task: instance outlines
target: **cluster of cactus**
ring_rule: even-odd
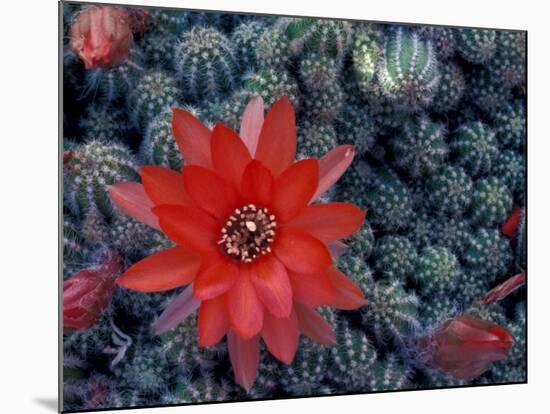
[[[157,337],[148,329],[178,290],[161,293],[140,293],[117,287],[110,305],[97,323],[87,330],[64,336],[65,401],[70,410],[283,397],[525,381],[525,297],[521,291],[502,302],[502,306],[479,307],[479,299],[496,284],[526,269],[525,234],[525,153],[526,143],[525,33],[493,30],[369,23],[319,19],[254,16],[150,8],[153,19],[147,31],[136,35],[127,61],[117,66],[86,70],[66,41],[63,62],[64,90],[64,164],[63,279],[94,263],[105,248],[119,254],[126,268],[146,256],[173,245],[161,233],[122,214],[110,200],[108,186],[123,181],[139,181],[139,166],[156,165],[180,171],[184,161],[172,132],[172,107],[189,110],[210,128],[218,121],[238,131],[243,111],[252,97],[261,95],[267,109],[281,96],[289,96],[297,115],[297,158],[321,157],[339,144],[355,145],[355,161],[323,201],[351,202],[368,211],[362,227],[343,241],[348,249],[333,263],[362,289],[367,303],[357,311],[319,310],[335,330],[336,345],[319,345],[302,336],[293,364],[284,365],[269,355],[263,344],[256,382],[248,393],[235,384],[224,340],[214,348],[198,347],[197,317],[193,314],[173,329]],[[507,326],[515,340],[511,356],[475,380],[461,380],[418,365],[407,349],[411,339],[472,308],[474,302],[480,316]],[[516,235],[510,239],[500,231],[514,207],[523,209]],[[66,27],[84,5],[64,4]]]

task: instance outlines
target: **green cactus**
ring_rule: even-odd
[[[389,354],[383,359],[379,359],[374,365],[369,384],[369,390],[374,391],[400,390],[412,388],[410,380],[411,375],[411,371],[409,367],[399,360],[395,354]]]
[[[63,222],[63,279],[65,280],[84,267],[87,254],[89,253],[88,248],[83,237],[82,236],[79,228],[66,213]]]
[[[280,98],[284,95],[288,97],[296,110],[299,106],[299,88],[295,79],[288,72],[275,69],[266,69],[260,71],[246,79],[244,83],[244,89],[253,95],[260,95],[263,99],[267,109]]]
[[[346,104],[343,108],[340,114],[335,121],[335,126],[340,144],[354,144],[358,154],[363,155],[369,152],[373,145],[375,140],[375,130],[374,121],[370,115],[368,106],[360,106],[352,104]]]
[[[429,26],[424,26],[420,28],[419,33],[424,39],[431,42],[440,59],[445,60],[451,58],[455,54],[456,46],[455,30],[449,27]],[[450,63],[447,62],[444,66]]]
[[[109,227],[110,231],[110,237],[112,245],[116,250],[126,256],[139,255],[156,250],[161,250],[170,246],[171,242],[160,232],[126,215],[121,214],[116,216]]]
[[[512,99],[512,93],[511,88],[507,85],[494,78],[490,72],[486,67],[474,69],[467,78],[468,92],[468,99],[483,112],[489,115],[502,108]]]
[[[279,28],[270,28],[263,31],[256,42],[255,51],[257,65],[261,68],[270,69],[284,69],[290,61],[291,56],[288,39],[284,33]]]
[[[428,179],[427,186],[428,190],[426,195],[431,206],[436,211],[457,216],[462,214],[470,205],[472,200],[473,182],[463,168],[450,165],[445,165],[439,170],[438,174],[433,176]]]
[[[143,37],[140,44],[145,56],[145,58],[152,67],[157,67],[167,71],[173,71],[175,63],[174,58],[177,41],[177,36],[172,34],[168,34],[164,32],[158,32]]]
[[[178,75],[184,86],[184,92],[188,97],[197,101],[204,99],[219,99],[227,95],[237,85],[237,63],[235,54],[227,37],[215,29],[207,27],[195,26],[190,31],[184,32],[181,36],[181,41],[176,50],[176,64]]]
[[[423,322],[423,326],[426,326],[431,329],[440,326],[445,321],[453,318],[459,313],[460,309],[459,303],[457,301],[456,297],[451,297],[447,294],[425,298],[419,308],[422,322]]]
[[[409,122],[405,123],[401,136],[393,142],[396,162],[401,168],[413,177],[419,177],[429,175],[435,173],[442,163],[447,155],[448,149],[445,140],[446,131],[444,125],[433,122],[426,116],[420,116]]]
[[[352,254],[365,260],[367,260],[371,255],[373,251],[375,239],[373,229],[368,221],[364,221],[360,229],[344,241],[349,247]]]
[[[329,354],[327,376],[330,381],[349,392],[363,392],[367,390],[369,375],[373,366],[377,359],[377,353],[375,349],[372,345],[363,331],[352,327],[350,323],[344,318],[340,318],[337,322],[336,331],[335,329],[337,344],[331,347]]]
[[[168,108],[154,118],[148,125],[139,151],[141,160],[147,165],[156,165],[161,166],[175,170],[180,171],[183,164],[183,158],[174,138],[172,130],[172,109]]]
[[[211,402],[218,402],[227,401],[230,397],[231,386],[226,382],[217,378],[209,376],[202,376],[192,381],[180,383],[176,386],[174,393],[174,403],[183,404]]]
[[[496,52],[493,58],[489,63],[488,67],[493,73],[495,78],[511,87],[520,87],[525,88],[526,76],[526,53],[527,39],[526,32],[522,32],[506,31],[502,30],[497,32],[496,43]]]
[[[494,117],[494,127],[498,142],[502,147],[516,149],[521,149],[525,146],[526,132],[526,119],[524,105],[522,102],[515,102],[511,105],[507,105],[500,110],[496,111]]]
[[[246,107],[253,95],[249,92],[244,90],[239,90],[235,92],[228,98],[222,101],[212,101],[208,103],[203,112],[204,118],[212,120],[214,122],[219,122],[236,131],[240,130],[240,125],[243,113]]]
[[[336,133],[333,127],[329,125],[320,124],[306,120],[300,124],[297,131],[297,141],[298,157],[299,159],[308,158],[320,158],[327,153],[337,145]]]
[[[429,297],[436,294],[440,297],[445,294],[449,294],[457,290],[460,286],[458,281],[461,271],[460,266],[456,257],[452,252],[443,247],[426,247],[418,257],[414,273],[414,278],[417,282],[421,291],[424,296]]]
[[[498,147],[493,130],[481,122],[474,122],[465,124],[458,128],[454,135],[454,139],[452,147],[455,154],[457,163],[463,167],[473,178],[490,171],[493,162],[498,154]]]
[[[351,253],[346,253],[345,255],[341,256],[337,259],[337,267],[347,276],[356,282],[359,282],[367,277],[371,277],[371,271],[368,267],[365,261],[362,257],[354,255]]]
[[[234,46],[235,55],[242,68],[257,68],[258,64],[256,52],[258,41],[265,29],[265,25],[263,23],[256,21],[248,21],[250,22],[245,22],[238,26],[234,31],[231,38],[231,42]]]
[[[301,59],[299,71],[301,80],[308,91],[322,91],[331,86],[339,81],[340,63],[333,58],[321,55],[317,53],[308,53]]]
[[[464,94],[466,87],[466,83],[464,75],[462,71],[458,65],[454,63],[449,62],[440,66],[440,80],[438,88],[433,100],[432,108],[439,113],[444,113],[458,108]]]
[[[322,90],[311,90],[308,95],[301,100],[303,111],[308,117],[317,122],[328,124],[333,122],[341,112],[344,104],[345,95],[340,85],[336,81]]]
[[[139,80],[130,95],[131,118],[135,125],[139,125],[141,128],[145,128],[150,120],[154,118],[173,106],[180,100],[180,91],[177,85],[176,80],[166,73],[159,70],[154,70],[144,74]]]
[[[406,291],[403,287],[401,282],[395,279],[385,282],[376,282],[372,280],[366,279],[359,284],[365,296],[367,303],[361,308],[361,312],[363,323],[368,330],[373,333],[379,345],[383,346],[390,338],[399,343],[405,337],[412,333],[420,328],[420,323],[418,319],[418,310],[419,300],[415,295]]]
[[[374,174],[372,182],[368,183],[366,194],[366,204],[369,209],[369,216],[372,223],[384,230],[396,230],[408,227],[413,214],[411,194],[409,189],[392,170],[384,169]]]
[[[112,143],[107,144],[96,141],[92,141],[87,143],[76,146],[72,152],[72,157],[64,168],[64,176],[67,182],[66,195],[70,207],[76,215],[83,217],[91,210],[96,210],[107,216],[113,215],[114,207],[108,193],[108,186],[123,181],[138,181],[139,177],[134,159],[128,148],[120,144]]]
[[[333,348],[328,346],[319,344],[306,337],[302,337],[300,341],[296,355],[291,365],[283,365],[280,374],[280,379],[282,387],[285,391],[291,395],[317,395],[321,386],[322,382],[327,374],[327,365],[330,352]]]
[[[384,54],[379,70],[379,79],[385,94],[391,98],[401,108],[411,112],[415,112],[430,104],[437,90],[439,79],[439,71],[437,58],[430,43],[420,39],[418,35],[399,28],[390,39],[386,42]]]
[[[476,234],[472,236],[464,255],[464,260],[466,264],[466,271],[474,272],[477,278],[484,278],[489,282],[494,282],[497,278],[508,276],[507,270],[512,260],[512,253],[509,240],[502,236],[498,230],[488,230],[481,227]]]
[[[471,229],[469,222],[459,218],[448,217],[443,217],[440,219],[435,221],[434,226],[432,242],[436,245],[445,247],[458,256],[461,257],[470,241]]]
[[[431,243],[433,237],[435,221],[428,213],[426,209],[419,209],[414,217],[411,222],[410,230],[408,234],[410,240],[417,249],[421,249],[425,247]]]
[[[417,253],[416,249],[409,239],[403,236],[388,235],[377,240],[373,253],[374,259],[373,261],[375,270],[386,278],[406,277],[412,273],[415,268],[417,257]]]
[[[381,56],[382,50],[382,37],[380,32],[376,28],[370,27],[361,27],[354,32],[352,48],[352,56],[353,72],[358,88],[363,94],[368,95],[372,89],[376,78],[378,62]]]
[[[475,183],[471,206],[472,218],[481,225],[488,227],[503,224],[512,209],[513,205],[512,195],[504,182],[500,178],[494,177],[490,177],[479,180]]]
[[[298,55],[303,51],[310,52],[316,52],[320,54],[342,60],[351,42],[351,38],[352,28],[350,23],[345,21],[310,18],[290,18],[281,20],[279,24],[286,34],[290,42],[290,47],[293,54]]]
[[[80,137],[84,141],[92,141],[97,140],[105,143],[116,142],[120,142],[124,137],[126,132],[124,118],[122,111],[112,108],[96,106],[90,106],[85,115],[79,122],[79,127],[81,131]]]
[[[457,48],[462,57],[469,62],[479,64],[489,61],[493,56],[497,48],[496,39],[497,33],[495,30],[463,28],[465,29],[457,29],[455,32],[457,40]]]

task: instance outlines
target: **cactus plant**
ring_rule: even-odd
[[[442,113],[457,109],[466,89],[466,83],[464,75],[462,71],[458,65],[454,63],[447,63],[440,66],[440,80],[438,88],[433,100],[433,107],[436,112]]]
[[[496,40],[496,31],[487,29],[477,29],[466,28],[456,30],[457,48],[462,57],[469,62],[478,64],[486,62],[493,57],[497,47]]]
[[[366,219],[363,223],[360,229],[347,239],[346,239],[345,243],[350,247],[351,253],[366,260],[370,257],[373,250],[374,246],[375,239],[374,234],[372,227]]]
[[[464,255],[464,260],[466,264],[466,271],[474,272],[479,277],[484,277],[487,281],[491,282],[500,277],[506,276],[506,272],[512,260],[512,253],[509,241],[496,230],[488,230],[481,227],[476,234],[472,236]]]
[[[402,135],[393,142],[396,162],[401,168],[413,177],[418,177],[435,173],[444,160],[448,153],[448,149],[445,140],[446,131],[443,125],[433,122],[425,116],[421,116],[409,122],[405,123]]]
[[[264,100],[266,107],[269,107],[282,96],[287,96],[295,107],[299,107],[299,88],[295,79],[288,72],[274,69],[266,69],[260,71],[246,79],[244,83],[244,89],[248,92],[254,95],[260,95]]]
[[[419,31],[420,35],[426,40],[431,42],[438,56],[442,61],[450,58],[454,55],[456,48],[456,38],[454,28],[433,26],[424,26]],[[445,67],[448,63],[446,65],[441,65]]]
[[[176,50],[176,64],[178,75],[184,86],[184,93],[190,98],[195,100],[206,99],[218,99],[227,95],[237,85],[237,61],[233,50],[226,36],[214,28],[195,26],[190,31],[184,32],[181,36],[181,40]]]
[[[116,109],[97,106],[90,107],[83,118],[79,122],[79,129],[82,131],[80,136],[83,141],[90,141],[97,140],[105,143],[114,142],[120,142],[123,138],[126,132],[124,121],[124,117],[122,111]]]
[[[236,27],[231,36],[231,42],[234,46],[235,55],[242,68],[257,68],[258,64],[256,50],[260,36],[262,35],[265,29],[265,25],[263,23],[256,21],[248,21],[250,22],[245,22]]]
[[[256,43],[255,48],[256,62],[260,68],[279,69],[284,69],[289,62],[291,55],[287,37],[285,35],[279,28],[270,28],[263,31]]]
[[[454,215],[461,215],[470,205],[472,200],[473,182],[463,168],[450,165],[444,165],[437,174],[428,179],[428,185],[427,197],[432,208],[437,211]]]
[[[180,98],[180,92],[176,84],[176,80],[162,71],[158,70],[154,70],[144,74],[138,81],[129,98],[129,104],[131,108],[131,118],[133,122],[143,128],[145,128],[149,120],[154,118],[177,103]]]
[[[316,121],[327,124],[332,123],[338,116],[342,110],[344,102],[344,92],[338,83],[333,83],[322,90],[311,90],[307,98],[302,99],[303,112],[308,115],[305,115]]]
[[[415,112],[429,104],[435,95],[439,81],[439,63],[430,43],[422,40],[417,34],[407,32],[400,27],[386,43],[383,57],[379,71],[380,83],[386,95],[393,99],[398,106],[408,111]]]
[[[471,210],[473,219],[482,225],[487,227],[504,223],[513,206],[512,195],[506,185],[500,178],[494,177],[487,178],[478,180],[475,184],[473,193]]]
[[[377,240],[373,253],[374,259],[373,263],[376,270],[382,275],[389,278],[405,277],[411,274],[415,268],[417,257],[417,250],[408,238],[401,236],[388,235]]]
[[[495,133],[486,125],[479,121],[465,124],[458,128],[455,134],[452,148],[455,154],[457,162],[461,166],[474,177],[489,172],[493,162],[498,154],[498,146],[495,137]]]
[[[486,114],[492,114],[496,110],[500,109],[506,106],[507,102],[511,102],[512,94],[511,88],[494,77],[488,69],[484,68],[480,68],[472,71],[466,79],[468,86],[468,99],[478,108]]]
[[[469,222],[460,218],[446,217],[444,216],[434,222],[433,241],[434,245],[442,246],[447,248],[452,252],[460,257],[470,242],[471,228]]]
[[[67,181],[67,199],[71,208],[76,215],[84,216],[91,210],[97,210],[108,217],[113,213],[114,209],[108,193],[108,186],[121,181],[134,181],[139,179],[133,157],[128,148],[120,144],[92,141],[87,143],[78,145],[72,152],[72,157],[64,169],[64,175]]]
[[[284,20],[280,23],[290,42],[290,48],[294,54],[298,54],[305,50],[307,52],[314,52],[342,60],[351,42],[351,38],[352,28],[350,22],[309,18],[293,18]]]
[[[429,297],[436,295],[440,297],[445,294],[451,293],[457,290],[459,287],[458,279],[461,272],[460,266],[456,257],[452,252],[443,247],[427,247],[419,254],[414,273],[414,278],[417,282],[421,291],[424,296]]]
[[[412,203],[410,191],[394,172],[390,170],[382,170],[375,174],[372,180],[372,183],[368,183],[366,195],[366,204],[370,211],[370,221],[385,230],[396,230],[405,228],[409,225],[412,214]]]
[[[168,108],[151,120],[146,129],[145,135],[140,147],[140,159],[147,165],[158,165],[180,171],[183,163],[183,159],[172,132],[172,110]]]
[[[336,133],[334,129],[331,125],[326,125],[306,120],[298,127],[297,136],[297,140],[298,158],[319,158],[323,156],[337,145]]]
[[[352,48],[352,53],[353,73],[356,79],[357,85],[362,93],[366,94],[370,93],[376,78],[377,67],[382,51],[382,46],[381,34],[375,29],[371,27],[361,27],[354,32]]]
[[[526,51],[527,41],[526,34],[521,32],[503,31],[498,31],[496,37],[496,52],[493,58],[489,63],[488,67],[494,73],[494,77],[512,87],[518,86],[525,87],[526,75]]]
[[[521,102],[515,102],[511,105],[508,105],[501,109],[495,112],[494,119],[494,127],[499,144],[503,147],[515,149],[519,149],[523,148],[526,137],[526,128],[525,105]]]
[[[88,252],[88,248],[83,237],[82,236],[78,227],[67,215],[63,221],[63,279],[66,280],[74,273],[84,267],[85,262]]]
[[[376,282],[366,279],[360,283],[360,285],[368,303],[361,309],[362,319],[365,327],[375,335],[377,342],[380,346],[392,339],[398,343],[403,340],[407,336],[420,328],[420,323],[418,319],[418,309],[419,301],[416,295],[408,292],[404,289],[401,282],[395,279],[385,282]]]
[[[301,80],[308,91],[322,91],[338,82],[339,78],[340,64],[336,59],[315,53],[308,53],[301,58],[299,71]]]
[[[406,365],[399,361],[397,356],[393,353],[387,355],[384,359],[380,359],[375,363],[369,384],[369,389],[372,391],[378,391],[402,389],[407,389],[411,387],[410,380],[411,373],[409,368]]]
[[[337,323],[336,332],[337,344],[330,349],[328,364],[329,368],[327,372],[329,380],[349,391],[361,392],[366,390],[370,373],[373,365],[377,359],[377,354],[375,349],[372,345],[363,331],[352,327],[349,321],[344,318],[340,318]]]
[[[148,36],[144,36],[140,45],[143,51],[145,58],[150,65],[167,71],[173,71],[175,63],[174,58],[174,54],[178,38],[173,34],[168,34],[165,32],[158,32]]]

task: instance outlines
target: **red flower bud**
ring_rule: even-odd
[[[506,329],[472,315],[462,315],[446,322],[430,335],[420,340],[420,351],[429,365],[457,378],[470,380],[480,375],[488,369],[493,362],[506,359],[513,343],[513,338]]]
[[[98,5],[89,7],[82,11],[70,28],[70,45],[73,50],[85,64],[86,70],[100,67],[111,67],[122,63],[127,59],[133,39],[128,11],[120,7]]]
[[[86,329],[92,326],[100,317],[103,311],[109,304],[115,288],[115,280],[121,269],[120,257],[116,257],[109,260],[105,263],[96,267],[83,270],[77,273],[63,283],[63,317],[64,331],[69,332]]]
[[[510,215],[506,222],[502,225],[501,230],[502,234],[504,234],[507,238],[511,239],[515,239],[518,229],[519,223],[521,219],[523,212],[522,208],[518,206],[515,206],[510,214]]]

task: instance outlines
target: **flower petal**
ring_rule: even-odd
[[[218,218],[226,219],[241,203],[239,195],[230,185],[216,174],[210,170],[199,166],[183,166],[183,175],[185,187],[192,198],[201,209]]]
[[[295,302],[294,307],[298,319],[301,332],[315,341],[322,344],[333,345],[336,343],[336,337],[334,331],[331,326],[316,310],[311,307],[296,303]]]
[[[182,174],[167,168],[156,166],[145,166],[140,169],[140,173],[142,180],[143,186],[148,195],[155,205],[168,204],[173,205],[194,206],[194,202],[185,189]]]
[[[366,301],[360,288],[349,278],[332,266],[331,268],[326,271],[336,291],[336,298],[329,305],[333,307],[344,310],[354,310],[366,304]]]
[[[283,318],[278,318],[272,315],[268,312],[265,313],[262,331],[262,336],[270,353],[281,361],[287,364],[291,364],[294,358],[298,346],[299,332],[300,334],[298,320],[293,310],[289,317]]]
[[[227,335],[228,351],[236,382],[240,385],[248,392],[252,387],[256,378],[260,355],[260,348],[259,337],[257,336],[245,341],[234,332],[230,330]]]
[[[258,143],[259,137],[264,121],[264,102],[260,96],[254,96],[249,102],[246,107],[241,120],[240,130],[239,134],[248,149],[250,154],[254,157]]]
[[[199,346],[212,346],[219,342],[227,332],[230,327],[229,319],[227,315],[226,295],[222,295],[210,300],[203,301],[200,306],[198,318]]]
[[[156,322],[152,326],[153,330],[156,335],[159,335],[172,329],[182,322],[197,309],[198,309],[201,302],[193,296],[193,286],[191,285],[183,290],[180,294],[173,299],[164,310]]]
[[[318,273],[296,273],[289,270],[288,274],[292,289],[294,300],[300,303],[311,306],[319,306],[326,305],[333,302],[336,297],[336,291],[325,271],[322,271]]]
[[[203,253],[215,252],[217,248],[217,242],[220,237],[220,229],[217,221],[211,216],[201,210],[196,208],[166,205],[153,207],[153,211],[159,218],[160,226],[163,232],[172,240],[177,244],[196,252]]]
[[[242,140],[235,132],[221,124],[216,124],[212,133],[211,143],[212,159],[214,170],[237,188],[239,188],[241,183],[243,172],[245,168],[251,160],[250,153]]]
[[[292,164],[295,158],[296,152],[296,134],[295,115],[291,103],[287,97],[282,97],[272,105],[263,124],[258,143],[255,155],[255,159],[261,161],[272,173],[276,177]]]
[[[277,230],[273,247],[273,251],[279,260],[289,269],[298,273],[312,273],[322,271],[331,265],[331,258],[328,250],[324,244],[316,238],[305,232],[288,228],[281,228]]]
[[[196,275],[200,265],[200,257],[179,247],[175,247],[160,252],[147,257],[133,265],[122,275],[116,280],[117,284],[126,288],[143,292],[158,292],[173,289],[192,282]]]
[[[265,206],[270,204],[272,199],[272,192],[274,181],[273,177],[270,171],[257,160],[252,160],[244,170],[243,177],[240,188],[241,194],[244,199],[260,206]]]
[[[292,290],[286,269],[273,255],[267,255],[251,265],[251,279],[257,294],[260,299],[270,313],[277,317],[288,317],[292,309]]]
[[[327,203],[325,204],[318,204],[309,206],[304,209],[294,218],[284,226],[300,229],[305,231],[322,241],[326,243],[344,238],[352,234],[359,229],[364,220],[366,212],[354,205],[349,203]]]
[[[319,181],[318,186],[311,200],[312,201],[316,200],[337,182],[351,164],[355,154],[355,147],[352,145],[341,145],[331,150],[319,160]]]
[[[285,222],[296,216],[309,202],[317,187],[318,183],[319,168],[317,159],[307,159],[297,162],[288,168],[275,180],[272,207],[280,222]]]
[[[185,161],[190,164],[202,166],[208,168],[212,167],[210,146],[211,134],[210,130],[199,120],[187,111],[177,108],[173,108],[172,126],[173,132],[176,142]]]
[[[153,203],[146,193],[142,184],[131,182],[122,182],[109,186],[109,192],[110,196],[115,205],[126,214],[147,225],[153,228],[160,230],[158,218],[151,210],[154,205]]]
[[[333,258],[337,258],[343,255],[349,248],[346,244],[340,241],[334,241],[327,243],[327,247],[330,253]]]
[[[238,266],[226,260],[219,260],[211,261],[199,270],[194,285],[194,295],[201,300],[207,300],[212,299],[228,291],[235,283],[239,275]]]
[[[228,293],[228,312],[232,327],[241,338],[247,340],[259,333],[263,324],[264,308],[256,293],[251,281],[250,272],[248,266],[241,266],[239,276],[236,282]]]

